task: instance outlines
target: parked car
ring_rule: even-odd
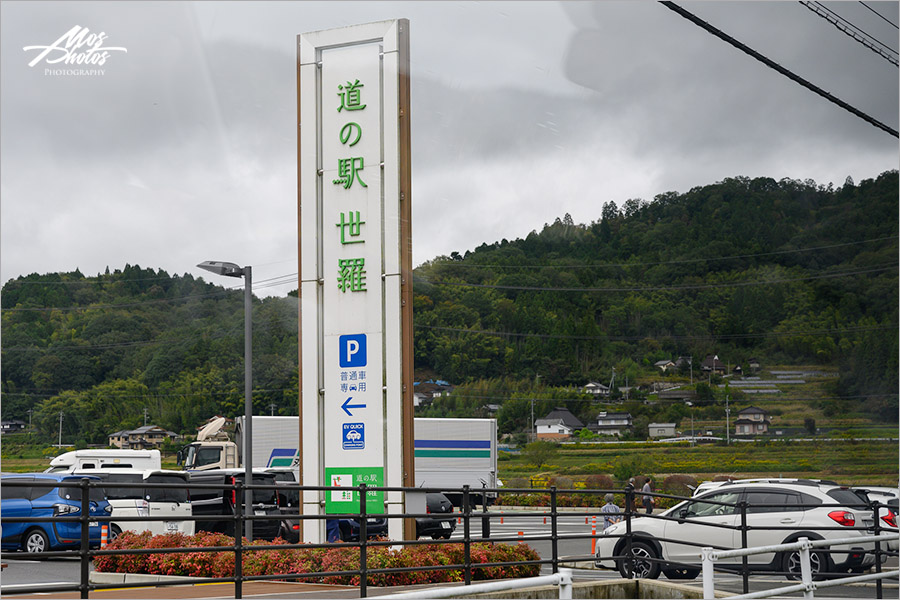
[[[874,522],[873,516],[850,489],[822,482],[807,480],[780,481],[725,482],[702,495],[683,502],[660,514],[661,519],[646,517],[632,519],[634,576],[641,578],[657,578],[661,572],[671,579],[695,578],[700,572],[700,548],[706,546],[722,549],[740,548],[742,543],[741,518],[738,503],[747,502],[747,547],[758,547],[792,542],[804,537],[814,540],[866,536]],[[836,546],[830,551],[812,551],[811,566],[814,574],[863,570],[875,564],[874,543],[861,543],[850,546]],[[608,558],[626,554],[626,542],[623,536],[627,526],[624,520],[604,530],[597,542],[597,566],[616,568],[625,576],[626,560]],[[789,579],[798,578],[800,573],[799,551],[777,553],[772,552],[748,556],[752,570],[786,572]],[[740,568],[740,558],[717,562],[717,566]],[[886,544],[890,550],[897,550],[896,542]]]
[[[112,517],[109,528],[109,541],[113,540],[123,531],[143,532],[148,530],[153,535],[178,532],[193,536],[195,531],[188,487],[190,476],[188,472],[156,469],[111,469],[102,471],[97,469],[89,471],[91,475],[98,477],[104,483],[109,485],[102,488],[112,508]],[[120,486],[111,484],[148,484],[170,484],[174,487],[160,487]],[[144,521],[119,521],[120,517],[151,517]],[[86,474],[76,470],[75,474]]]
[[[341,540],[345,542],[356,541],[360,540],[360,519],[354,519],[346,518],[338,520]],[[388,533],[388,521],[386,517],[376,517],[368,517],[366,521],[367,533],[367,539],[382,537],[386,537]]]
[[[82,478],[100,481],[95,477],[67,474],[41,474],[4,474],[0,480],[0,511],[3,517],[32,518],[81,516],[82,504],[82,491],[80,487],[69,487],[61,484],[79,484]],[[37,522],[5,522],[2,527],[2,549],[39,553],[54,550],[81,547],[82,523],[74,521],[41,521]],[[90,489],[89,518],[89,543],[93,549],[101,544],[101,525],[108,522],[112,509],[104,497],[102,489]],[[13,481],[24,485],[10,485]]]
[[[417,539],[422,537],[429,536],[433,539],[450,539],[451,535],[455,529],[457,520],[452,517],[448,518],[441,518],[437,516],[416,518],[416,535]],[[441,515],[448,514],[453,512],[453,506],[448,498],[443,493],[426,493],[426,512],[433,515]]]
[[[235,490],[229,487],[238,481],[243,482],[245,478],[245,470],[224,469],[222,470],[198,471],[191,472],[191,504],[194,517],[208,516],[209,519],[196,520],[196,531],[209,531],[234,536],[235,521],[232,517],[236,514],[234,509],[239,503],[235,496]],[[278,504],[275,477],[272,473],[253,471],[252,484],[267,487],[252,490],[252,507],[254,516],[273,516],[281,514]],[[280,519],[253,519],[253,539],[275,540],[279,536],[281,525]],[[196,487],[200,485],[218,487]]]

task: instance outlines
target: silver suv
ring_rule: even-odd
[[[679,504],[655,517],[632,518],[634,562],[632,566],[635,577],[656,578],[661,572],[671,579],[695,578],[700,571],[700,549],[705,546],[721,549],[742,548],[740,503],[746,502],[747,547],[759,547],[792,542],[804,537],[815,540],[869,535],[874,524],[874,514],[852,490],[834,484],[808,480],[753,480],[727,482]],[[861,543],[848,546],[837,546],[830,552],[812,552],[811,563],[814,574],[865,570],[875,564],[874,543]],[[597,566],[616,568],[625,576],[626,538],[626,525],[624,521],[605,529],[597,543]],[[800,577],[799,552],[771,552],[747,557],[753,571],[786,572],[789,579]],[[885,521],[879,524],[886,531],[896,533],[896,527]],[[741,565],[739,557],[730,563],[736,568]],[[890,542],[887,549],[896,550],[897,542]],[[720,566],[728,565],[728,561],[721,561]]]

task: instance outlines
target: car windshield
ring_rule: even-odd
[[[186,482],[184,478],[176,475],[150,475],[145,481],[149,483],[177,484],[177,486],[163,488],[149,487],[145,490],[147,499],[151,502],[170,502],[181,503],[188,502],[189,496]]]

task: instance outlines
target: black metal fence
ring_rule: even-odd
[[[696,577],[700,569],[699,550],[706,545],[720,550],[734,547],[711,543],[717,530],[740,531],[742,549],[747,547],[749,531],[764,529],[796,534],[798,526],[772,524],[749,526],[747,514],[767,508],[785,508],[778,505],[731,504],[705,500],[706,504],[718,504],[739,515],[739,525],[720,525],[697,522],[679,510],[647,515],[636,509],[636,497],[642,495],[631,488],[612,490],[563,490],[552,487],[544,491],[546,498],[530,510],[495,512],[483,502],[478,510],[472,500],[485,494],[496,494],[503,504],[522,494],[534,494],[536,489],[471,489],[467,487],[451,490],[359,486],[360,513],[317,515],[286,513],[245,516],[242,505],[245,487],[239,479],[228,485],[190,483],[188,489],[230,489],[236,504],[233,513],[219,518],[233,521],[233,531],[244,531],[244,520],[291,520],[359,519],[359,541],[313,544],[249,545],[238,535],[231,546],[177,548],[103,549],[90,539],[90,529],[97,517],[89,515],[90,503],[98,497],[94,489],[113,487],[168,488],[174,484],[154,483],[110,483],[84,478],[76,484],[34,481],[27,484],[4,481],[3,486],[78,487],[81,491],[81,509],[79,515],[43,517],[11,517],[3,510],[2,524],[80,522],[80,542],[77,548],[37,553],[3,551],[2,558],[31,558],[73,556],[80,557],[80,583],[68,585],[17,587],[16,594],[56,591],[77,591],[86,599],[91,591],[115,588],[145,587],[147,582],[106,584],[89,582],[90,562],[100,556],[176,553],[233,552],[235,557],[233,576],[207,579],[203,582],[233,582],[235,598],[242,598],[244,581],[299,581],[337,576],[359,576],[359,597],[367,597],[368,579],[375,574],[414,571],[461,570],[465,585],[471,584],[476,569],[524,565],[542,565],[557,573],[561,562],[591,561],[612,563],[626,578],[662,572],[672,579]],[[443,540],[402,540],[368,539],[366,504],[366,491],[400,492],[452,492],[462,494],[459,513],[405,513],[376,516],[397,519],[453,516],[462,522],[462,538]],[[243,555],[273,549],[358,547],[360,568],[353,570],[299,573],[273,573],[249,576],[242,572]],[[424,565],[402,568],[369,568],[367,554],[371,547],[420,545],[425,544],[454,544],[463,546],[463,563],[447,565]],[[470,550],[473,543],[516,543],[525,542],[549,542],[550,554],[538,560],[515,562],[472,563]],[[610,534],[602,531],[560,534],[560,518],[601,519],[610,515],[599,510],[604,495],[611,494],[624,506],[616,516],[624,523],[624,530]],[[693,541],[648,534],[645,519],[702,525],[710,528],[709,540]],[[491,536],[491,523],[504,518],[522,517],[550,524],[547,535]],[[856,531],[876,535],[886,530],[881,521],[887,507],[878,503],[862,503],[851,508],[872,515],[872,525],[815,527],[816,533]],[[661,545],[670,543],[697,547],[697,563],[679,563],[666,559]],[[596,554],[559,556],[559,541],[599,542]],[[741,573],[744,593],[749,591],[749,577],[760,569],[743,557],[740,565],[717,565],[717,569]],[[885,558],[898,555],[877,541],[872,549],[861,549],[862,555],[874,555],[874,570],[880,572]],[[128,522],[168,520],[173,517],[157,516],[118,517],[114,514],[102,521]],[[153,585],[172,586],[196,583],[191,578],[173,578]],[[329,492],[348,488],[297,486],[290,486],[299,491]],[[680,502],[697,499],[653,492],[652,497]],[[286,484],[246,486],[252,490],[283,490]],[[799,574],[777,568],[779,561],[765,571],[792,577]],[[847,554],[848,550],[817,550],[824,560],[833,553]],[[609,540],[615,540],[611,553],[600,553],[600,546],[609,546]],[[183,520],[210,521],[210,515],[193,516]],[[481,536],[473,535],[473,520],[481,524]],[[816,575],[821,578],[842,577],[824,570]],[[877,580],[876,598],[883,598],[881,580]],[[814,508],[828,508],[832,505],[822,503]],[[790,508],[813,508],[798,504]],[[836,509],[848,505],[835,503]],[[825,537],[814,533],[811,537]]]

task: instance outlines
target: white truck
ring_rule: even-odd
[[[497,422],[492,419],[415,418],[415,484],[419,487],[453,490],[469,485],[473,493],[472,502],[481,503],[481,488],[495,489],[501,485],[498,479]],[[299,466],[299,417],[277,417],[253,416],[252,464],[254,468],[295,467]],[[205,470],[241,467],[243,416],[235,420],[235,438],[233,442],[223,430],[225,418],[215,420],[201,430],[196,441],[182,448],[179,454],[179,463],[187,470]],[[461,493],[449,492],[446,496],[458,507],[461,503]],[[487,493],[488,503],[497,493]]]
[[[159,450],[99,449],[86,449],[67,452],[53,458],[45,472],[49,473],[83,471],[94,469],[100,470],[115,469],[161,469],[161,456]]]

